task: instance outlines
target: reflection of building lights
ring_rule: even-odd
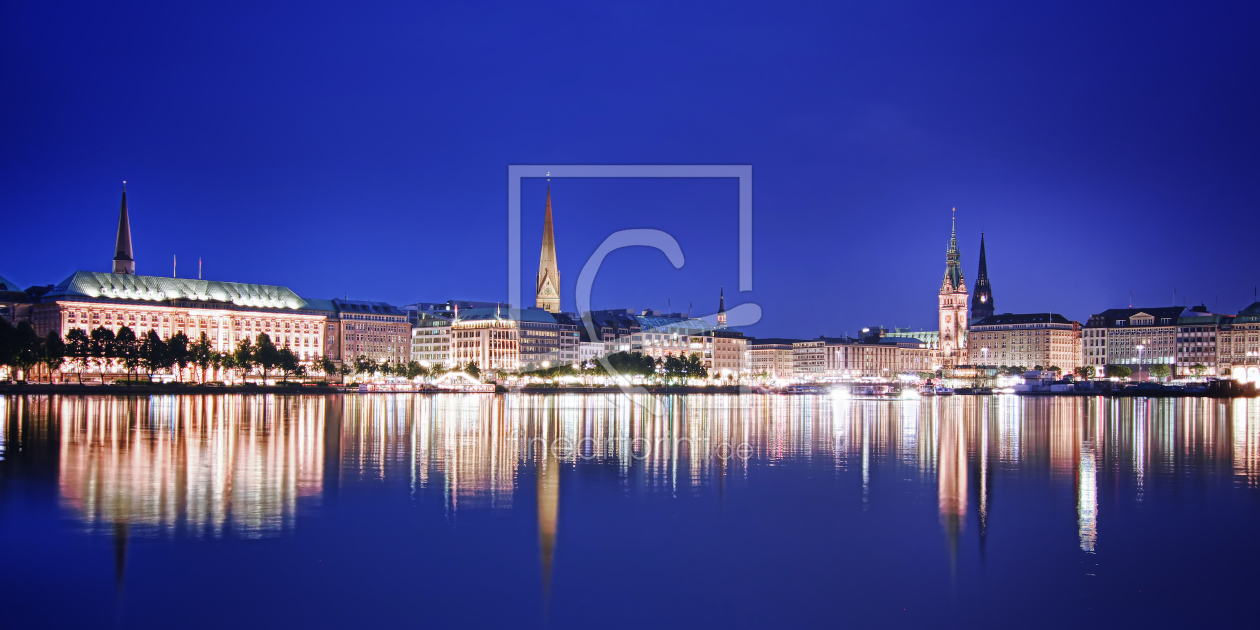
[[[1097,475],[1094,450],[1091,442],[1085,440],[1081,445],[1080,459],[1078,473],[1078,519],[1080,547],[1083,551],[1094,552],[1097,534]]]

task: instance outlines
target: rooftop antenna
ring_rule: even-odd
[[[202,278],[202,260],[199,256],[198,265],[198,279],[201,280]]]
[[[1132,295],[1132,291],[1128,292],[1130,293],[1129,308],[1132,308],[1132,302],[1133,304]]]
[[[177,256],[173,255],[173,273],[172,278],[178,277],[176,275],[177,262],[176,257]]]

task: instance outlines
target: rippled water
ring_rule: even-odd
[[[306,396],[0,397],[0,596],[7,627],[115,626],[126,627],[324,627],[382,623],[432,626],[512,624],[525,627],[730,625],[735,627],[874,626],[1248,625],[1260,553],[1260,408],[1254,400],[955,397],[909,401],[862,401],[810,396],[394,395],[308,397]]]

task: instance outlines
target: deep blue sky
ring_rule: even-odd
[[[612,256],[595,286],[595,306],[714,309],[719,285],[728,288],[728,304],[755,300],[766,314],[749,332],[760,336],[838,334],[872,324],[933,328],[952,208],[956,206],[966,278],[974,281],[980,230],[985,230],[998,311],[1060,311],[1077,320],[1108,307],[1171,303],[1174,292],[1229,313],[1252,301],[1260,187],[1257,11],[1254,6],[999,2],[962,7],[883,3],[548,3],[535,5],[246,3],[101,5],[9,2],[0,7],[0,205],[5,236],[0,273],[23,285],[55,283],[77,269],[109,270],[121,179],[128,180],[139,273],[164,275],[178,254],[181,276],[194,275],[199,255],[211,279],[288,285],[301,295],[386,301],[506,298],[506,166],[515,163],[721,163],[754,165],[755,289],[737,294],[736,186],[730,181],[552,181],[565,309],[583,261],[610,232],[629,227],[656,227],[676,234],[689,261],[678,271],[655,251],[625,251]],[[541,228],[544,182],[524,186],[526,287],[532,287]]]

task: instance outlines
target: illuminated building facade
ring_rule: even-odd
[[[1231,330],[1235,317],[1208,313],[1205,304],[1191,308],[1191,312],[1177,319],[1176,360],[1174,375],[1179,377],[1198,376],[1218,376],[1218,364],[1223,360],[1224,336],[1221,331],[1227,327]],[[1232,351],[1232,333],[1229,346]],[[1246,355],[1241,362],[1245,363]]]
[[[408,315],[412,326],[411,355],[413,360],[419,363],[432,365],[436,364],[449,365],[450,361],[450,336],[453,317],[445,317],[431,313],[420,312]]]
[[[832,378],[891,377],[896,375],[900,367],[899,349],[896,344],[866,343],[853,338],[839,343],[825,345],[825,374]]]
[[[518,322],[508,317],[499,308],[491,309],[469,309],[459,312],[451,327],[451,363],[462,366],[474,361],[482,371],[517,371],[520,367],[520,332]]]
[[[796,377],[805,380],[820,380],[825,377],[826,367],[826,346],[829,338],[820,337],[816,339],[798,341],[793,343],[793,372]],[[837,339],[833,339],[834,342],[841,342]]]
[[[774,338],[748,339],[747,344],[748,364],[750,373],[757,375],[763,374],[772,379],[789,379],[795,376],[793,365],[793,344],[800,340]]]
[[[243,339],[255,340],[259,334],[266,333],[277,347],[290,347],[306,362],[322,355],[325,313],[309,308],[307,302],[285,287],[224,282],[80,271],[58,284],[32,308],[32,324],[41,336],[53,330],[63,337],[70,329],[79,328],[87,332],[101,326],[116,332],[124,326],[131,328],[138,338],[152,330],[164,339],[180,331],[194,342],[204,332],[217,352],[230,352]]]
[[[641,351],[641,337],[635,341],[634,336],[642,331],[642,325],[632,309],[591,311],[583,315],[579,325],[582,331],[586,331],[586,326],[583,322],[589,320],[596,333],[596,338],[587,340],[593,343],[602,342],[604,346],[602,354],[609,354],[617,352]],[[637,342],[640,347],[634,347]]]
[[[335,299],[329,301],[333,310],[328,319],[340,344],[335,361],[352,361],[361,356],[377,362],[405,363],[411,360],[411,325],[406,314],[388,303],[357,300]]]
[[[1222,322],[1218,334],[1218,363],[1217,368],[1220,375],[1228,375],[1237,380],[1248,382],[1260,382],[1260,302],[1256,302],[1242,310],[1232,319]],[[1203,333],[1186,333],[1185,336],[1204,336]]]
[[[528,370],[564,364],[572,364],[579,360],[577,323],[567,314],[549,312],[540,308],[520,309],[518,322],[520,359],[521,369]]]
[[[1097,369],[1109,365],[1128,365],[1135,369],[1139,366],[1158,364],[1172,365],[1176,362],[1177,334],[1177,323],[1181,317],[1195,315],[1184,307],[1169,307],[1110,309],[1091,316],[1083,328],[1081,335],[1082,360],[1084,364],[1093,366]]]
[[[1061,368],[1067,374],[1082,364],[1081,327],[1079,323],[1054,313],[1011,314],[1007,313],[973,320],[970,331],[967,364],[977,366],[1023,366],[1029,368],[1039,365],[1047,368],[1052,366]]]
[[[308,302],[286,287],[193,279],[170,278],[136,275],[126,196],[124,189],[111,273],[78,271],[47,291],[31,309],[32,326],[42,336],[54,331],[64,337],[69,330],[76,328],[89,332],[99,326],[116,332],[125,326],[133,330],[139,339],[152,330],[164,339],[181,332],[194,342],[204,332],[217,352],[230,352],[244,339],[256,340],[259,334],[266,333],[277,347],[289,347],[304,361],[311,361],[323,355],[325,348],[327,311],[316,301]]]

